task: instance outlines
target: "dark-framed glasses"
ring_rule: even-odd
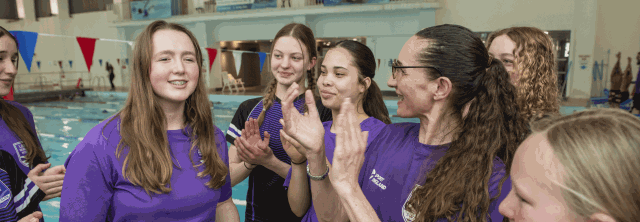
[[[396,59],[392,65],[392,75],[393,79],[396,79],[398,73],[402,71],[402,69],[407,68],[430,68],[436,70],[440,76],[442,76],[442,72],[437,68],[432,66],[400,66],[397,61]]]

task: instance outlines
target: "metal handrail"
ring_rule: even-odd
[[[92,78],[90,84],[92,87],[99,86],[100,86],[100,83],[102,83],[103,87],[106,87],[106,78],[102,76],[97,76],[99,77]],[[98,83],[94,85],[94,82]]]
[[[58,87],[62,89],[68,86],[75,86],[75,82],[76,84],[79,78],[90,82],[92,78],[92,73],[84,71],[59,71],[57,72],[21,73],[17,75],[14,83],[14,87],[16,90],[33,89],[33,87],[38,87],[40,91],[45,91],[45,88],[50,87]],[[34,75],[36,77],[29,77]]]

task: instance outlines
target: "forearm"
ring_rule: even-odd
[[[251,172],[252,171],[246,168],[243,161],[240,162],[230,162],[229,167],[230,167],[231,185],[233,187],[247,178]],[[245,164],[249,167],[253,167],[249,164]]]
[[[302,217],[308,210],[310,206],[311,202],[311,197],[308,179],[306,172],[306,164],[299,164],[301,165],[292,164],[292,170],[291,181],[290,181],[287,193],[289,204],[293,213],[298,217]]]
[[[239,222],[240,220],[238,211],[235,205],[232,201],[232,197],[217,206],[216,212],[216,216],[215,221],[228,222]]]
[[[279,160],[275,155],[272,155],[267,162],[263,164],[264,167],[274,172],[283,178],[287,178],[286,177],[291,166],[288,164]]]
[[[348,216],[340,202],[340,198],[332,187],[329,176],[324,179],[317,181],[312,179],[310,185],[314,208],[319,221],[348,221]],[[323,175],[326,171],[328,166],[328,162],[323,148],[321,153],[309,155],[308,160],[310,173],[315,176]]]
[[[350,221],[353,222],[375,222],[380,221],[375,211],[364,195],[362,191],[363,190],[358,187],[352,189],[351,193],[346,193],[339,195],[341,204],[343,208],[347,213]]]

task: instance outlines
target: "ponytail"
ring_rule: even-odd
[[[375,81],[371,78],[371,83],[363,95],[362,104],[364,111],[367,115],[375,118],[387,124],[391,124],[391,122],[387,108],[385,104],[380,90]]]

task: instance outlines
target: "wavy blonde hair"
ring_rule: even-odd
[[[554,182],[563,189],[563,196],[572,211],[583,217],[588,218],[595,213],[605,213],[620,222],[628,222],[637,221],[640,216],[640,160],[640,118],[620,109],[591,109],[562,117],[549,118],[532,123],[532,130],[537,133],[542,133],[547,139],[555,155],[564,168],[563,182]]]
[[[546,113],[559,113],[559,91],[557,81],[556,53],[554,47],[552,39],[540,29],[533,27],[511,27],[494,32],[488,37],[487,44],[487,48],[490,48],[491,44],[496,37],[506,35],[517,44],[513,54],[516,55],[515,68],[520,75],[518,80],[517,93],[518,96],[517,103],[524,118],[528,120],[541,118]],[[518,54],[516,50],[520,50]]]
[[[152,192],[158,194],[171,192],[170,184],[174,163],[171,154],[166,129],[166,116],[161,107],[151,85],[150,76],[151,60],[153,52],[153,34],[160,30],[173,30],[185,33],[190,39],[193,44],[196,55],[196,61],[202,61],[202,53],[196,38],[188,29],[181,25],[158,20],[148,25],[145,29],[136,39],[133,54],[131,85],[125,106],[115,115],[121,117],[120,130],[121,140],[118,145],[116,152],[116,157],[120,158],[124,150],[128,150],[123,163],[122,170],[125,178],[135,185],[140,186],[148,193]],[[206,184],[209,188],[217,189],[225,185],[228,168],[219,155],[215,139],[215,131],[210,104],[206,91],[204,75],[199,73],[197,86],[194,92],[187,98],[184,109],[185,123],[188,127],[186,134],[190,136],[191,145],[189,156],[194,168],[204,165],[204,171],[198,172],[197,177],[211,177]],[[202,162],[197,164],[193,160],[191,155],[196,148],[201,152]],[[202,70],[202,62],[197,62],[198,70]]]

